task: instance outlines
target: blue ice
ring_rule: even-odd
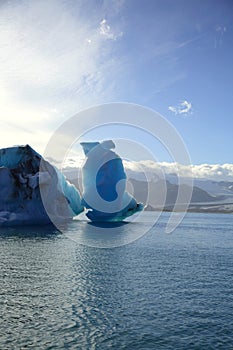
[[[100,142],[82,142],[81,145],[86,156],[86,161],[82,169],[83,194],[82,203],[88,210],[86,215],[92,222],[111,221],[121,221],[139,211],[143,210],[143,205],[135,200],[126,190],[126,175],[124,169],[122,160],[113,150],[115,147],[114,141],[110,140]]]
[[[73,217],[83,211],[83,207],[81,204],[81,198],[79,193],[75,186],[69,183],[61,172],[56,169],[50,163],[46,161],[36,152],[29,145],[6,148],[0,150],[0,225],[8,225],[43,224],[50,223],[52,218],[56,218],[56,220],[65,221]],[[45,209],[42,199],[41,192],[47,204]]]

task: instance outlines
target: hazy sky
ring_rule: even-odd
[[[29,143],[41,153],[50,136],[62,122],[80,110],[101,103],[122,101],[140,104],[155,109],[172,123],[186,142],[193,164],[209,163],[214,164],[232,163],[233,139],[232,135],[233,125],[232,103],[233,89],[233,0],[149,0],[63,1],[59,0],[21,1],[0,1],[0,112],[1,138],[0,147]]]

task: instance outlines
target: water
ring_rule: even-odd
[[[165,212],[158,224],[142,238],[128,245],[112,249],[99,249],[80,245],[51,228],[27,228],[1,229],[0,234],[0,313],[0,349],[127,349],[131,350],[170,349],[233,349],[233,227],[232,214],[189,214],[173,234],[167,235],[164,231],[168,216]]]

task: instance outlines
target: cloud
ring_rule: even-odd
[[[83,9],[87,4],[83,1],[75,2],[66,2],[59,0],[32,2],[24,0],[19,2],[6,2],[1,5],[0,20],[0,106],[1,148],[22,142],[22,135],[19,130],[24,125],[29,131],[24,133],[24,143],[33,140],[32,145],[41,153],[41,141],[36,135],[49,135],[62,121],[88,106],[103,103],[112,100],[116,72],[119,72],[120,60],[116,60],[112,54],[115,39],[121,32],[117,26],[114,32],[106,22],[102,23],[102,33],[100,33],[100,21],[102,9],[91,6],[86,18]],[[49,140],[43,139],[44,144]],[[108,38],[113,40],[102,40]]]
[[[218,25],[217,25],[215,29],[214,47],[216,50],[219,47],[221,47],[223,43],[223,37],[225,33],[227,30],[226,26]]]
[[[178,175],[182,178],[206,179],[216,181],[229,181],[233,182],[233,164],[229,163],[223,164],[211,164],[189,165],[185,165],[173,162],[156,162],[152,160],[148,160],[134,161],[124,160],[123,162],[128,178],[132,177],[136,178],[140,180],[146,180],[145,176],[145,172],[148,180],[162,178],[166,175]],[[83,165],[85,159],[82,152],[75,154],[77,155],[71,157],[68,155],[63,164],[64,170],[73,171],[75,175],[80,169]]]
[[[169,110],[174,113],[177,114],[177,108],[173,106],[169,106],[168,109]]]
[[[183,101],[178,104],[179,105],[173,106],[169,106],[168,109],[170,111],[177,115],[179,114],[182,115],[187,115],[191,113],[192,113],[192,104],[186,100]]]
[[[156,162],[149,160],[143,160],[138,162],[134,162],[124,161],[125,168],[133,174],[140,174],[140,172],[145,171],[149,176],[151,178],[155,177],[156,175],[161,177],[160,173],[165,174],[179,174],[180,177],[191,177],[199,179],[207,179],[215,181],[233,181],[233,164],[211,164],[189,165],[184,165],[176,163],[162,162]]]
[[[218,32],[222,34],[224,34],[225,31],[226,33],[226,27],[225,26],[217,25],[216,30],[215,28],[216,32]]]
[[[108,24],[106,19],[104,19],[100,22],[99,31],[100,33],[103,37],[107,39],[116,40],[122,36],[123,34],[123,32],[118,32],[120,33],[114,32],[113,32],[109,24]]]
[[[233,181],[233,164],[229,164],[227,163],[225,164],[212,164],[214,165],[209,164],[193,165],[192,167],[192,171],[195,177],[202,178],[209,178],[215,180],[222,180]]]

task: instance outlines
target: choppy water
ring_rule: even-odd
[[[131,350],[168,349],[233,349],[233,215],[189,214],[175,232],[170,235],[163,233],[168,214],[164,214],[158,224],[142,238],[128,245],[112,249],[100,249],[83,246],[78,244],[51,228],[29,228],[1,229],[0,234],[0,349],[127,349]]]

